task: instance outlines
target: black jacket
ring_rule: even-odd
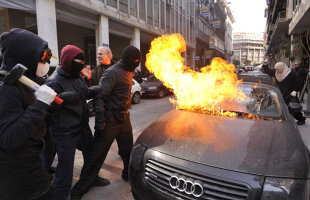
[[[108,65],[98,64],[100,65],[98,65],[92,69],[92,75],[88,85],[91,86],[99,85],[99,82],[102,76],[102,75],[107,68],[114,64]]]
[[[278,86],[285,101],[288,104],[291,98],[291,94],[294,90],[296,85],[296,73],[293,71],[291,71],[287,77],[282,81],[280,82],[276,79],[275,79]],[[274,69],[270,69],[268,66],[264,65],[262,66],[265,74],[266,72],[269,76],[274,77],[275,77],[275,74],[276,70]]]
[[[126,111],[131,108],[131,93],[133,74],[131,71],[125,70],[128,68],[125,63],[121,61],[107,69],[103,74],[99,84],[100,88],[99,96],[103,98],[105,106],[105,110],[112,111]]]
[[[20,83],[9,85],[2,81],[5,76],[0,76],[0,199],[27,199],[40,196],[48,190],[50,186],[50,179],[47,173],[43,168],[39,155],[42,151],[43,145],[42,135],[44,134],[44,119],[47,113],[48,105],[35,99],[34,92],[24,86]],[[47,43],[37,36],[27,31],[19,29],[15,29],[7,33],[1,34],[0,43],[2,47],[3,61],[1,69],[8,72],[18,63],[25,65],[28,69],[26,76],[34,81],[38,62],[40,58],[40,54],[47,45]]]
[[[294,89],[295,91],[300,92],[303,88],[306,81],[306,78],[308,73],[306,69],[300,66],[296,70],[296,68],[292,70],[296,75],[296,81],[295,81],[296,83]]]
[[[104,108],[104,100],[101,98],[96,98],[92,100],[93,109],[96,115],[95,118],[95,124],[94,128],[99,130],[103,130],[104,128],[105,119],[104,114],[105,109]],[[92,77],[90,81],[88,83],[89,86],[93,86],[98,85],[104,71],[111,65],[107,65],[99,64],[92,70]]]
[[[64,103],[59,107],[54,107],[51,109],[51,113],[50,117],[52,126],[52,130],[53,134],[60,135],[68,135],[77,133],[84,129],[88,124],[89,120],[88,116],[88,112],[87,101],[86,103],[88,92],[88,87],[83,77],[72,78],[63,68],[58,67],[51,76],[47,79],[46,84],[52,88],[55,92],[60,93],[71,91],[74,91],[80,94],[80,101],[73,103]]]

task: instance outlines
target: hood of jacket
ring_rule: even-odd
[[[62,49],[61,54],[60,63],[60,67],[64,69],[68,74],[71,74],[71,69],[73,58],[82,53],[83,54],[85,53],[79,48],[73,45],[67,45]]]
[[[33,80],[36,78],[37,65],[40,60],[42,50],[48,46],[48,43],[38,36],[26,30],[16,28],[11,30],[8,32],[4,32],[0,37],[0,43],[3,61],[1,66],[1,70],[9,71],[18,63],[22,64],[28,68],[24,75]]]

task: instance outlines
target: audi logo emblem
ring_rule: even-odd
[[[195,196],[196,197],[201,197],[203,194],[203,183],[200,181],[195,180],[191,178],[188,178],[182,175],[177,174],[173,174],[170,178],[169,180],[169,184],[171,188],[177,190],[181,192],[185,192],[186,194]]]

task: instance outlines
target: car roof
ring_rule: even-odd
[[[277,85],[273,82],[271,78],[267,78],[262,76],[256,76],[244,74],[238,74],[238,79],[242,79],[244,83],[245,82],[253,83],[256,84],[254,83],[260,84],[264,84],[270,86],[278,88],[277,87]],[[269,77],[268,74],[267,76]]]

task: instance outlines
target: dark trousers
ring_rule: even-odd
[[[82,169],[79,181],[77,183],[72,190],[71,195],[80,195],[86,193],[89,189],[96,178],[101,168],[111,146],[114,140],[116,138],[119,150],[119,154],[123,160],[124,168],[123,173],[128,173],[129,159],[131,151],[133,144],[133,139],[132,128],[128,112],[123,120],[119,120],[110,113],[106,118],[106,125],[103,131],[97,131],[95,134],[94,142],[91,150]]]
[[[75,153],[76,148],[82,151],[84,162],[91,148],[93,141],[93,137],[89,126],[80,132],[82,133],[75,133],[71,135],[55,135],[53,136],[56,148],[58,159],[58,163],[55,176],[54,182],[53,184],[56,194],[60,200],[67,200],[71,190],[73,174],[74,163]]]
[[[52,164],[55,157],[56,153],[55,145],[52,136],[51,127],[47,127],[46,135],[44,137],[45,147],[41,155],[40,156],[42,160],[44,168],[48,171],[50,170]]]
[[[50,187],[49,191],[42,196],[38,198],[32,200],[58,200],[58,198],[57,198],[55,193],[53,187]]]

